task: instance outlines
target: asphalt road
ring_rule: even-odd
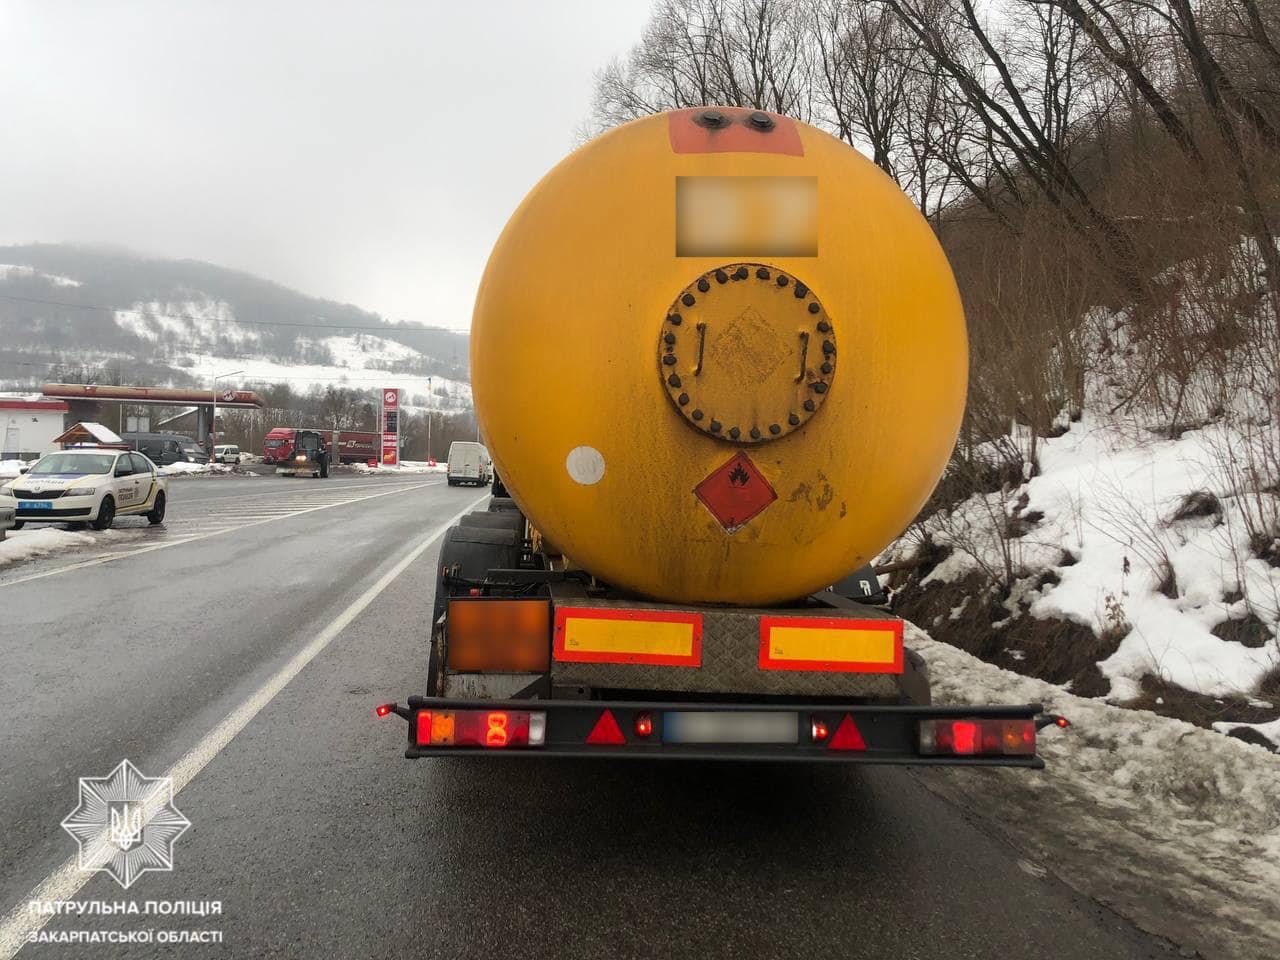
[[[139,529],[126,541],[22,565],[0,573],[0,794],[0,959],[38,927],[26,904],[32,897],[106,902],[221,901],[220,917],[57,916],[43,931],[217,931],[221,944],[25,944],[20,956],[387,957],[555,957],[1128,958],[1177,956],[1177,951],[1054,880],[1050,864],[1030,862],[976,811],[960,808],[931,792],[930,770],[487,759],[405,762],[403,721],[373,717],[375,704],[420,690],[437,543],[423,548],[435,531],[481,496],[428,478],[188,480],[174,483],[166,530]],[[74,867],[75,844],[59,824],[77,803],[78,777],[104,777],[125,757],[150,777],[176,772],[176,805],[193,824],[175,845],[173,872],[145,874],[126,891],[103,873],[84,878]]]

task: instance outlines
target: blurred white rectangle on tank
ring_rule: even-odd
[[[764,257],[775,256],[816,256],[818,252],[818,189],[816,177],[736,176],[680,176],[676,185],[676,256]]]

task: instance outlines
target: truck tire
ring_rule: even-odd
[[[460,524],[452,527],[446,532],[439,556],[434,607],[433,624],[444,614],[449,596],[466,594],[464,588],[456,588],[451,594],[444,582],[444,570],[457,568],[457,575],[466,579],[479,580],[484,578],[491,569],[508,569],[518,565],[520,554],[520,536],[512,530],[464,526]]]
[[[487,509],[491,512],[518,511],[518,507],[510,497],[494,495],[491,498]]]

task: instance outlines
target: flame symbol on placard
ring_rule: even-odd
[[[751,478],[742,465],[738,463],[728,476],[731,484],[737,486],[745,486]]]

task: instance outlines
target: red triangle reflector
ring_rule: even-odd
[[[586,743],[592,745],[618,745],[627,743],[624,736],[611,710],[606,709],[602,713],[586,739]]]
[[[846,713],[826,746],[829,750],[866,751],[866,745],[850,714]]]

